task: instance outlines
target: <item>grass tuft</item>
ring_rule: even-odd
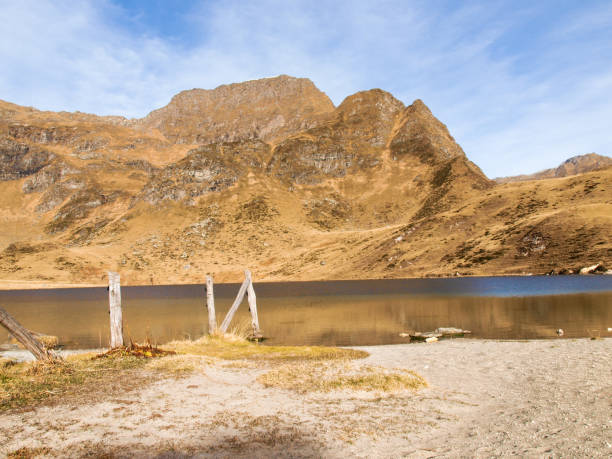
[[[270,346],[249,342],[245,338],[231,334],[206,336],[194,341],[173,341],[163,346],[180,354],[189,354],[206,356],[226,360],[250,360],[273,361],[314,361],[337,360],[350,360],[368,357],[368,352],[358,350],[319,346]]]
[[[355,368],[346,364],[340,365],[332,363],[325,364],[319,363],[315,365],[307,363],[302,365],[287,365],[269,372],[258,377],[258,381],[266,387],[273,387],[292,390],[301,393],[313,392],[348,391],[393,392],[408,390],[415,391],[428,385],[420,375],[412,371],[403,369],[396,369],[390,370],[386,368],[368,365]]]
[[[213,361],[202,356],[186,355],[174,355],[166,357],[152,360],[148,363],[147,368],[156,371],[162,371],[177,376],[184,376],[204,368],[207,364],[211,364]]]

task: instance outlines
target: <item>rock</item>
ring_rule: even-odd
[[[184,91],[174,96],[168,105],[152,112],[144,118],[133,122],[148,129],[157,129],[172,142],[180,144],[205,144],[229,141],[241,141],[259,139],[267,141],[277,138],[285,138],[297,132],[316,126],[334,112],[334,106],[331,100],[309,80],[281,75],[282,76],[220,86],[213,90],[195,89]]]
[[[426,333],[418,332],[414,332],[409,335],[411,339],[418,341],[424,341],[428,339],[429,338],[437,338],[435,339],[442,337],[442,334],[437,333],[433,332],[424,332]]]
[[[580,269],[579,274],[583,275],[587,274],[591,274],[604,270],[602,263],[597,263],[596,265],[588,266],[589,267],[584,267]]]
[[[326,264],[326,262],[325,261],[321,261],[320,264],[321,266],[325,266]]]
[[[0,139],[0,181],[15,180],[35,174],[49,164],[55,158],[54,154],[43,150],[31,147],[25,144],[14,141],[10,139]]]
[[[609,269],[605,271],[604,274],[607,275],[612,275],[612,269]]]
[[[401,332],[403,333],[399,333],[399,336],[404,338],[409,337],[410,337],[409,333]]]
[[[192,150],[182,159],[167,166],[155,174],[151,178],[141,191],[138,198],[150,204],[157,204],[166,200],[180,201],[185,200],[195,203],[194,199],[209,192],[225,190],[236,183],[239,178],[247,174],[249,170],[263,168],[263,159],[269,152],[269,146],[260,141],[246,141],[241,143],[238,142],[206,145]]]
[[[563,336],[564,334],[564,330],[562,329],[558,329],[557,328],[556,333],[559,336]]]
[[[438,338],[434,336],[427,338],[425,340],[426,343],[437,342],[438,340]]]

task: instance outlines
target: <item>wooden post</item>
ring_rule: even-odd
[[[223,321],[220,327],[220,331],[223,333],[226,333],[230,323],[234,316],[245,295],[247,289],[251,281],[251,274],[249,270],[245,270],[245,279],[241,286],[237,296],[235,300]]]
[[[259,338],[261,334],[260,333],[256,300],[256,297],[252,282],[252,275],[251,280],[247,289],[247,297],[249,305],[249,309],[251,313],[253,334],[252,335],[253,338]]]
[[[122,312],[121,305],[120,276],[117,272],[108,272],[109,282],[109,301],[110,323],[110,335],[111,333],[110,347],[113,349],[124,345],[123,338]]]
[[[39,360],[50,360],[61,359],[57,355],[46,349],[46,348],[33,334],[21,325],[0,306],[0,324],[9,331],[10,334],[16,339]]]
[[[217,328],[216,316],[214,300],[213,284],[213,280],[212,276],[208,275],[206,277],[206,293],[208,314],[209,324],[209,334],[212,334],[216,332]]]

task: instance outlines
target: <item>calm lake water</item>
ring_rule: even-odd
[[[369,345],[407,342],[398,333],[409,331],[430,331],[438,327],[457,327],[472,330],[474,338],[523,339],[556,337],[555,329],[564,328],[566,338],[612,335],[606,329],[612,326],[612,276],[571,276],[557,277],[533,276],[529,277],[509,277],[266,283],[255,284],[261,328],[269,344],[326,345]],[[89,348],[107,346],[109,339],[108,294],[105,288],[0,291],[0,304],[29,329],[57,336],[66,348]],[[122,287],[124,333],[135,341],[142,341],[147,337],[159,344],[175,339],[200,337],[207,332],[204,285]],[[215,288],[217,319],[221,322],[239,288],[239,284],[217,284]],[[250,322],[246,300],[241,306],[232,325],[246,325]],[[8,332],[0,329],[0,344],[9,342]]]

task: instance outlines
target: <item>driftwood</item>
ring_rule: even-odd
[[[123,335],[122,313],[121,304],[120,275],[115,272],[108,272],[109,282],[109,302],[110,324],[110,332],[111,336],[110,341],[110,345],[111,349],[124,346]]]
[[[432,332],[421,332],[401,333],[400,336],[409,336],[411,340],[420,341],[433,342],[441,338],[448,338],[463,337],[467,334],[471,334],[471,331],[458,328],[448,327],[441,327]]]
[[[32,336],[33,336],[37,339],[44,345],[46,349],[56,349],[60,347],[59,339],[57,336],[36,332],[32,330],[28,330]],[[18,342],[13,336],[12,340],[18,343]]]
[[[448,327],[440,327],[435,330],[436,333],[440,333],[444,337],[461,337],[467,334],[471,334],[472,332],[470,330],[466,330],[458,328]]]
[[[209,334],[212,334],[216,332],[217,328],[216,316],[214,300],[213,281],[212,276],[208,275],[206,277],[206,293],[207,305],[209,324]]]
[[[223,321],[220,327],[220,331],[223,333],[226,333],[230,323],[237,310],[244,298],[246,292],[251,282],[251,274],[249,270],[245,270],[245,279],[240,288],[235,300]]]
[[[0,324],[9,331],[10,334],[16,339],[39,360],[45,360],[49,361],[62,359],[58,355],[47,349],[31,332],[21,325],[6,311],[0,307]]]

